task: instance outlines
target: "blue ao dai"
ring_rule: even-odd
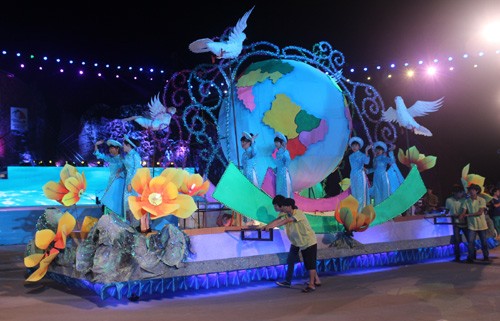
[[[101,202],[105,206],[119,217],[125,220],[123,204],[125,174],[125,168],[123,163],[123,159],[121,155],[110,155],[104,154],[95,150],[94,154],[97,158],[107,162],[110,174],[106,188],[100,196]]]
[[[350,173],[351,193],[354,198],[358,201],[358,211],[359,211],[369,204],[369,200],[368,179],[363,166],[369,164],[370,158],[366,154],[358,150],[359,151],[354,152],[349,156],[349,160],[351,169]]]
[[[292,183],[291,177],[289,173],[289,166],[291,162],[290,152],[285,148],[281,146],[276,153],[275,163],[276,165],[276,195],[282,195],[288,198],[293,198]]]
[[[140,221],[135,218],[130,210],[128,202],[128,196],[138,196],[137,192],[133,189],[129,192],[127,187],[131,184],[132,179],[136,173],[137,169],[141,168],[141,158],[139,154],[135,149],[131,149],[124,157],[124,164],[126,171],[125,183],[123,200],[124,204],[124,208],[126,215],[126,219],[130,222],[131,226],[136,227],[140,225]]]

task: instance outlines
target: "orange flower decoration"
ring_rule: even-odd
[[[45,196],[50,199],[54,200],[66,206],[71,206],[77,203],[86,189],[87,185],[85,176],[83,172],[80,174],[74,166],[67,164],[61,169],[59,182],[51,181],[47,182],[42,188]]]
[[[171,168],[165,169],[160,176],[152,178],[149,168],[139,168],[131,182],[132,186],[139,196],[129,196],[129,206],[135,218],[139,220],[149,212],[151,219],[155,219],[169,215],[173,215],[182,218],[187,218],[198,209],[192,197],[189,195],[180,194],[179,189],[187,171],[179,169]]]
[[[436,156],[425,156],[425,154],[421,154],[415,146],[411,146],[405,153],[399,148],[398,154],[398,158],[399,162],[406,166],[410,168],[414,165],[416,165],[419,172],[422,172],[435,166],[437,158]]]
[[[364,231],[368,228],[370,223],[375,219],[376,214],[373,206],[369,205],[363,208],[361,212],[357,212],[359,202],[351,195],[340,202],[339,206],[340,210],[335,211],[335,217],[338,222],[341,223],[348,232],[360,232]]]
[[[180,189],[182,193],[192,196],[202,196],[207,193],[210,186],[210,181],[203,181],[202,175],[196,174],[191,175],[186,175]]]
[[[55,233],[50,229],[45,229],[37,231],[35,235],[35,244],[37,248],[43,250],[43,253],[37,253],[24,257],[24,263],[26,267],[31,268],[39,265],[39,268],[28,277],[25,281],[34,282],[38,281],[44,277],[48,270],[49,265],[66,246],[66,241],[67,237],[73,230],[76,224],[76,219],[69,213],[67,212],[60,217],[58,224],[57,233]]]

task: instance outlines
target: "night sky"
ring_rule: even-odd
[[[310,49],[320,41],[325,41],[344,54],[349,68],[354,68],[358,72],[351,74],[345,70],[354,81],[369,83],[379,91],[386,107],[393,106],[394,97],[400,94],[410,106],[416,100],[433,100],[445,96],[444,106],[437,112],[420,119],[421,123],[433,132],[433,137],[409,136],[410,145],[415,145],[424,154],[438,156],[438,162],[435,168],[423,173],[425,183],[432,186],[443,202],[453,184],[459,182],[462,168],[470,162],[472,172],[486,177],[488,185],[500,182],[500,54],[495,54],[495,50],[500,49],[500,43],[490,44],[478,35],[482,25],[495,18],[500,20],[500,1],[431,0],[427,1],[370,1],[207,1],[200,4],[188,1],[153,5],[139,2],[132,5],[122,2],[113,7],[103,2],[65,3],[61,6],[39,2],[29,5],[10,5],[9,10],[3,10],[0,22],[0,49],[76,60],[95,61],[117,65],[151,67],[164,69],[168,75],[176,71],[194,68],[197,64],[210,62],[210,54],[193,54],[188,49],[189,43],[199,38],[220,36],[226,28],[233,26],[242,15],[255,4],[255,8],[248,21],[246,44],[259,41],[268,41],[280,47],[292,45]],[[51,98],[57,97],[72,107],[65,111],[77,115],[85,112],[85,106],[101,103],[116,107],[131,103],[144,104],[161,89],[161,82],[130,84],[123,86],[65,78],[55,80],[48,75],[41,75],[44,91],[61,85],[61,93],[46,93]],[[440,70],[434,79],[420,75],[411,80],[402,76],[404,62],[411,62],[414,67],[419,59],[429,63],[438,58]],[[34,77],[20,73],[4,59],[0,58],[0,71],[12,73],[19,77]],[[450,72],[446,60],[453,55],[455,70]],[[387,70],[391,62],[397,65],[396,71]],[[463,53],[470,53],[468,60],[462,58]],[[477,57],[480,50],[486,53],[484,57]],[[374,70],[377,65],[383,66],[382,71]],[[394,78],[387,78],[387,73],[394,73]],[[369,68],[368,72],[360,71],[365,66]],[[405,140],[400,139],[400,144],[406,144]]]

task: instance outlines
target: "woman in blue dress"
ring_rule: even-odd
[[[110,139],[106,141],[109,149],[109,155],[100,152],[98,146],[104,143],[104,140],[96,141],[94,155],[98,158],[108,163],[110,174],[107,186],[101,197],[101,203],[106,206],[104,213],[107,214],[110,210],[123,220],[125,220],[123,204],[124,183],[125,175],[125,168],[123,163],[123,159],[120,152],[122,147],[121,143],[115,140]]]
[[[243,132],[242,136],[240,139],[241,145],[243,149],[242,160],[242,172],[247,179],[253,184],[258,187],[259,186],[256,169],[256,160],[257,152],[254,145],[256,137],[259,135],[246,132]],[[255,225],[259,222],[250,219],[245,216],[243,216],[242,224],[247,225]]]
[[[124,209],[127,219],[132,227],[137,228],[141,225],[140,221],[136,219],[130,210],[129,206],[128,197],[131,196],[138,196],[137,192],[133,189],[131,183],[132,179],[136,173],[137,169],[141,168],[141,158],[139,154],[136,149],[139,147],[139,142],[135,139],[129,137],[125,134],[123,142],[123,148],[125,155],[123,162],[126,170],[125,183],[124,193],[123,195]],[[146,223],[145,230],[149,229],[149,221],[145,222]]]
[[[373,144],[374,150],[373,167],[366,172],[369,173],[373,173],[373,177],[371,190],[371,194],[374,200],[374,206],[378,205],[383,201],[390,196],[391,192],[390,180],[387,172],[388,168],[395,163],[395,158],[392,149],[389,152],[389,157],[387,154],[387,146],[384,142],[378,141]]]
[[[255,186],[259,186],[256,170],[256,160],[257,152],[254,145],[257,135],[250,133],[244,132],[240,140],[241,141],[241,145],[243,149],[242,162],[242,172],[249,181],[252,182]]]
[[[276,195],[282,195],[288,198],[293,198],[292,183],[291,177],[289,173],[289,166],[291,162],[290,154],[286,147],[287,141],[287,137],[283,134],[279,132],[275,133],[274,143],[277,149],[275,161],[276,167]]]
[[[352,151],[352,152],[349,156],[349,161],[351,169],[350,173],[351,191],[352,196],[358,201],[358,211],[360,211],[366,206],[370,204],[369,199],[369,182],[365,170],[365,165],[369,164],[370,158],[368,155],[368,151],[372,146],[368,145],[363,154],[360,150],[364,144],[363,140],[359,137],[352,137],[349,141],[349,145]]]

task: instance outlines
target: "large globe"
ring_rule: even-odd
[[[313,186],[324,179],[338,167],[346,150],[352,124],[346,101],[341,89],[331,77],[310,65],[299,61],[271,59],[251,64],[237,79],[232,99],[228,99],[226,106],[220,110],[218,122],[221,146],[226,158],[238,166],[243,152],[240,142],[243,131],[258,134],[254,145],[257,151],[257,173],[261,185],[268,168],[275,167],[273,157],[275,151],[274,138],[277,131],[289,137],[287,146],[292,158],[290,169],[294,191],[299,191]]]

